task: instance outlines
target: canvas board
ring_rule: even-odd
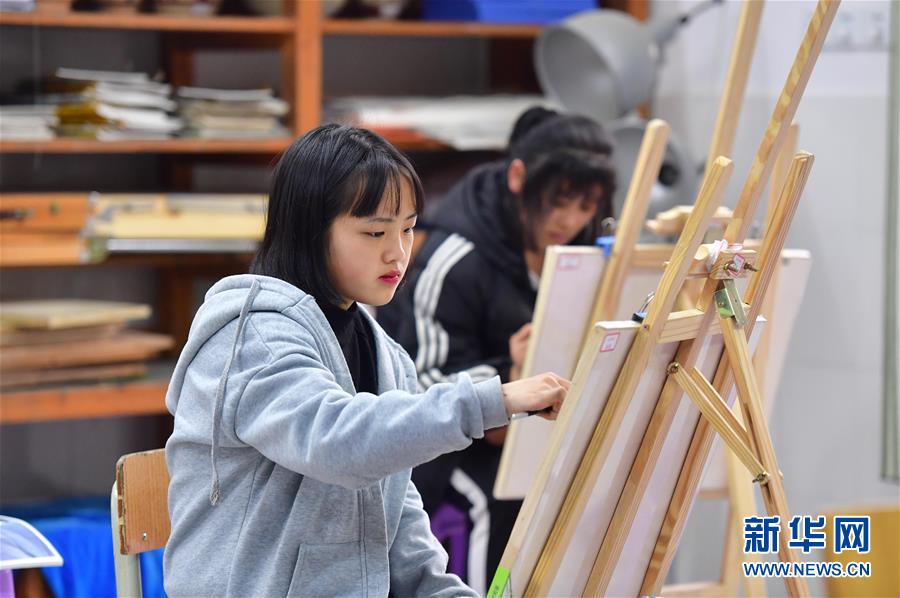
[[[679,343],[658,344],[652,355],[645,374],[627,407],[621,426],[615,432],[616,436],[609,454],[602,466],[584,509],[575,519],[572,538],[550,583],[550,595],[581,595],[601,546],[666,378],[666,367],[674,357]],[[668,432],[666,443],[647,490],[644,495],[630,532],[609,595],[637,595],[672,493],[699,417],[699,412],[683,394],[674,421]],[[568,463],[565,467],[572,472],[570,478],[557,480],[551,489],[541,489],[558,497],[553,505],[547,505],[529,524],[529,544],[520,551],[520,557],[509,573],[513,596],[523,593],[552,529],[578,463]],[[713,376],[722,352],[721,336],[709,336],[699,354],[698,365],[707,376]],[[577,446],[586,446],[603,410],[589,425],[579,424],[590,429]],[[565,435],[572,423],[560,421],[559,435]],[[752,341],[754,346],[763,327],[757,323]],[[574,449],[561,458],[573,459]],[[560,460],[560,455],[548,455],[547,459]]]
[[[523,377],[550,371],[570,380],[575,369],[606,260],[602,249],[595,247],[552,246],[547,249],[535,308],[532,333],[523,369]],[[546,450],[554,423],[538,416],[512,421],[508,430],[494,489],[494,497],[505,500],[522,499],[533,481],[538,465]]]

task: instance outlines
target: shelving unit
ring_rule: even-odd
[[[194,54],[199,50],[214,48],[276,48],[281,56],[282,96],[292,107],[286,121],[294,137],[320,123],[322,104],[322,62],[323,40],[326,36],[457,38],[483,38],[517,52],[527,51],[541,30],[539,26],[444,22],[414,22],[322,19],[318,1],[284,1],[285,13],[282,17],[198,17],[136,14],[67,13],[0,13],[0,27],[13,27],[136,30],[159,32],[165,52],[163,63],[171,85],[191,85],[194,80]],[[163,178],[173,191],[191,188],[193,162],[207,160],[269,161],[286,148],[293,138],[215,140],[181,138],[157,141],[126,141],[106,142],[82,139],[57,139],[46,141],[0,141],[0,154],[154,154],[178,159],[163,159]],[[33,391],[0,393],[0,424],[165,413],[163,402],[166,386],[166,377],[135,382],[66,387]],[[185,340],[192,313],[192,282],[199,273],[222,275],[247,268],[249,254],[184,255],[171,253],[111,256],[103,265],[126,267],[149,266],[161,269],[160,308],[161,327],[175,337],[177,348]],[[402,150],[413,152],[446,151],[447,146],[408,129],[386,128],[378,131]],[[647,0],[604,0],[603,6],[625,10],[641,20],[647,17]],[[92,264],[70,266],[89,269]],[[505,76],[517,77],[521,69]]]
[[[285,99],[291,104],[290,126],[295,136],[317,125],[321,116],[321,97],[322,41],[325,36],[476,38],[532,40],[539,34],[541,26],[460,22],[415,22],[411,21],[322,19],[318,2],[285,3],[288,13],[283,17],[212,17],[64,12],[60,13],[0,13],[0,26],[16,26],[154,31],[167,34],[190,33],[205,34],[197,37],[181,37],[167,50],[170,82],[175,85],[188,85],[192,76],[194,51],[212,47],[279,47],[282,54],[282,69]],[[292,139],[234,140],[175,139],[156,141],[125,141],[107,142],[66,138],[46,141],[0,141],[0,153],[112,153],[201,154],[253,154],[276,155],[287,147]],[[407,151],[447,150],[446,145],[407,129],[384,129],[379,132],[400,149]],[[219,34],[240,34],[240,39],[224,40]]]

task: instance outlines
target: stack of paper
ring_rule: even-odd
[[[275,97],[271,89],[229,90],[189,87],[180,87],[177,91],[179,113],[185,124],[183,135],[204,138],[266,138],[286,136],[290,133],[280,122],[280,118],[287,114],[288,106],[286,102]]]
[[[35,0],[0,0],[0,12],[32,12],[35,8]]]
[[[265,219],[268,203],[266,195],[235,194],[95,194],[91,198],[93,216],[89,219],[84,234],[88,238],[121,239],[152,239],[230,240],[261,241],[265,228]]]
[[[525,110],[536,105],[554,107],[544,97],[532,95],[493,95],[489,96],[458,96],[438,98],[426,97],[350,97],[331,101],[326,107],[326,120],[337,120],[375,129],[405,128],[414,130],[429,138],[440,141],[457,150],[505,150],[514,123]]]
[[[0,109],[0,139],[7,140],[46,140],[55,137],[54,127],[58,124],[58,120],[53,106],[32,105],[2,105]]]
[[[169,336],[132,330],[125,327],[126,322],[148,318],[152,312],[148,305],[73,299],[7,302],[0,305],[0,388],[9,388],[56,382],[93,381],[144,375],[146,368],[144,361],[173,346],[173,340]]]
[[[55,78],[50,87],[54,90],[76,95],[63,96],[64,100],[57,108],[60,133],[65,136],[97,138],[103,140],[136,139],[164,139],[170,137],[181,128],[181,121],[167,113],[175,111],[176,105],[169,97],[171,86],[154,81],[145,73],[99,71],[62,68],[57,70]]]

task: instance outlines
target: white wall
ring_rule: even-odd
[[[899,488],[880,479],[885,249],[885,218],[887,202],[888,87],[887,50],[850,51],[832,46],[822,53],[799,108],[800,146],[817,157],[787,245],[810,250],[814,256],[813,269],[796,327],[773,415],[771,428],[793,514],[814,514],[833,506],[897,502],[900,498]],[[729,1],[697,18],[669,47],[655,105],[655,115],[667,120],[698,157],[706,156],[740,10],[738,2]],[[765,7],[734,150],[735,169],[727,205],[733,205],[807,25],[814,1],[769,1]],[[717,574],[722,512],[717,506],[699,505],[672,573],[673,580],[710,578]],[[834,26],[841,27],[851,19],[881,14],[888,22],[889,2],[844,2]],[[652,3],[653,17],[671,15],[692,5],[693,1],[657,0]],[[772,584],[772,592],[783,593],[781,584]]]

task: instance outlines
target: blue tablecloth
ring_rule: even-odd
[[[95,598],[116,597],[111,527],[108,496],[96,498],[70,499],[30,505],[1,506],[0,513],[26,520],[41,532],[56,548],[65,561],[63,567],[43,568],[44,577],[57,598]],[[146,598],[164,597],[162,573],[162,549],[141,554],[141,570],[143,594]]]

